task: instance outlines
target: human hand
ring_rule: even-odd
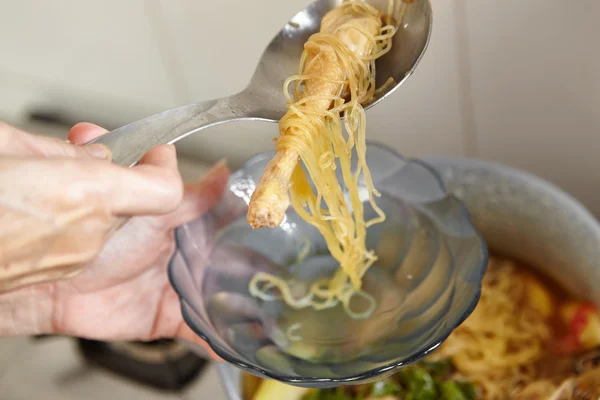
[[[167,279],[167,264],[174,249],[173,228],[196,218],[218,201],[228,177],[228,170],[224,163],[220,163],[200,182],[186,186],[179,203],[163,204],[165,208],[172,208],[172,212],[151,216],[139,216],[132,218],[109,238],[104,247],[92,261],[86,262],[82,272],[73,278],[21,289],[0,296],[0,305],[9,295],[13,304],[28,304],[27,311],[16,312],[16,326],[27,326],[30,332],[12,332],[17,334],[32,333],[59,333],[100,340],[150,340],[158,338],[179,337],[204,344],[183,321],[178,298]],[[85,143],[103,133],[101,128],[88,124],[79,124],[69,132],[69,140],[76,145]],[[160,151],[166,175],[180,181],[173,151],[163,148],[154,151]],[[147,195],[136,196],[129,191],[136,199],[146,200]],[[137,169],[149,162],[146,156],[143,163]],[[71,184],[63,179],[64,185]]]
[[[174,210],[181,202],[183,187],[178,171],[174,147],[160,146],[147,153],[138,167],[131,169],[119,167],[110,163],[108,148],[97,145],[87,147],[75,146],[56,139],[31,135],[2,123],[0,127],[0,197],[0,213],[2,220],[0,232],[0,293],[20,286],[73,275],[97,255],[112,232],[118,225],[120,217],[165,213]]]

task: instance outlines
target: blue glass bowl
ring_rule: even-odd
[[[486,245],[471,223],[467,210],[456,198],[448,193],[434,169],[420,161],[406,159],[387,147],[371,142],[367,147],[367,159],[375,186],[382,193],[377,203],[386,214],[386,221],[367,230],[367,247],[376,251],[379,259],[364,277],[363,290],[375,298],[376,310],[366,319],[353,319],[336,307],[318,312],[311,309],[293,310],[279,300],[263,302],[249,294],[249,281],[255,273],[262,271],[306,283],[332,275],[338,265],[328,253],[324,241],[314,227],[302,221],[291,207],[279,228],[251,230],[246,221],[247,204],[263,169],[274,153],[258,154],[231,176],[228,187],[218,205],[199,219],[176,229],[177,248],[169,268],[170,281],[180,297],[185,322],[225,360],[252,374],[302,386],[324,388],[378,379],[404,365],[417,361],[438,347],[458,325],[468,317],[478,301],[488,258]],[[310,242],[308,257],[298,262],[298,253]],[[374,212],[365,198],[365,214],[368,219]]]

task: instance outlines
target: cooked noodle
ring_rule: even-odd
[[[449,337],[439,348],[424,360],[400,369],[392,376],[377,382],[317,391],[293,398],[299,400],[334,398],[358,400],[379,398],[389,400],[421,399],[552,400],[600,399],[600,314],[597,307],[583,299],[577,299],[540,275],[520,264],[492,257],[483,282],[481,299],[473,313]],[[301,340],[303,326],[295,324],[289,327],[286,333],[290,342]],[[284,393],[273,390],[269,396],[253,397],[254,400],[271,400],[292,399]],[[388,396],[381,397],[381,389],[387,387]]]
[[[551,337],[551,330],[548,323],[540,313],[526,305],[527,285],[516,265],[509,261],[492,259],[484,279],[481,298],[476,308],[469,318],[459,327],[452,334],[431,357],[435,359],[451,358],[453,364],[459,373],[480,386],[484,393],[484,399],[495,400],[511,398],[517,393],[530,385],[539,386],[537,371],[535,364],[548,350],[548,343]]]
[[[252,294],[266,300],[268,296],[264,291],[264,284],[268,283],[278,288],[284,301],[291,307],[300,308],[311,306],[317,310],[332,307],[341,302],[348,313],[354,318],[366,318],[374,308],[374,299],[360,290],[363,275],[377,259],[373,251],[366,249],[366,230],[369,226],[384,221],[385,215],[375,202],[375,197],[380,195],[374,187],[366,159],[366,119],[363,105],[371,100],[375,94],[375,60],[389,51],[396,28],[391,25],[381,26],[381,12],[361,1],[345,2],[334,11],[342,18],[356,16],[374,19],[379,26],[377,34],[373,34],[359,24],[345,23],[331,31],[322,31],[311,36],[305,46],[298,73],[285,81],[284,90],[288,103],[288,111],[280,122],[280,134],[276,146],[281,165],[272,166],[273,170],[280,168],[272,176],[285,176],[285,162],[294,163],[299,156],[309,175],[297,163],[291,172],[289,190],[291,204],[302,219],[317,228],[324,238],[329,251],[341,266],[332,279],[314,283],[308,292],[299,297],[294,297],[286,280],[269,274],[261,273],[253,277],[250,288]],[[353,30],[366,40],[364,55],[348,47],[340,37],[347,30]],[[359,196],[360,186],[365,186],[371,206],[378,216],[365,222],[363,204]],[[366,312],[357,313],[351,310],[349,304],[354,294],[363,297],[371,304]],[[321,74],[310,74],[319,62],[342,69],[344,80],[333,77],[339,70]],[[263,198],[277,198],[263,189],[257,188],[250,204],[249,218]],[[272,177],[265,173],[259,184],[266,187]],[[358,164],[352,169],[351,160],[354,150]],[[340,169],[344,188],[340,185],[336,173]],[[325,93],[335,86],[337,93]],[[281,200],[280,208],[284,208],[286,202]],[[311,187],[309,180],[313,182],[316,194]],[[269,215],[277,212],[267,209]],[[348,205],[345,194],[350,198]],[[306,90],[312,84],[313,90]],[[343,135],[343,126],[347,134]]]

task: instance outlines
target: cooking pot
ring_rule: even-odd
[[[423,158],[423,160],[438,170],[448,190],[454,193],[468,208],[475,226],[484,237],[491,252],[519,260],[556,280],[567,290],[600,305],[600,291],[596,288],[600,280],[600,225],[591,213],[575,199],[547,181],[520,170],[498,164],[470,159]],[[225,390],[231,400],[242,400],[241,389],[241,371],[231,365],[222,363],[218,367]]]

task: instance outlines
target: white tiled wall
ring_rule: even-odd
[[[150,0],[149,3],[155,4],[162,15],[166,36],[185,85],[185,101],[190,102],[227,96],[242,90],[250,80],[256,65],[265,47],[288,19],[311,2],[311,0],[288,0],[284,1],[262,0],[256,1],[238,0],[216,1],[164,0]]]
[[[559,0],[503,1],[434,0],[434,31],[428,52],[414,75],[393,96],[369,112],[369,136],[410,155],[435,154],[476,156],[515,165],[554,181],[600,214],[600,196],[594,195],[600,184],[600,159],[595,154],[600,145],[600,53],[598,49],[600,1],[584,0],[568,3]],[[77,117],[116,125],[178,104],[224,96],[241,90],[249,79],[263,48],[284,21],[311,0],[233,0],[225,1],[145,0],[89,2],[58,0],[51,3],[30,0],[0,3],[0,118],[16,119],[31,104],[52,103],[74,112]],[[181,142],[181,152],[213,161],[226,154],[235,165],[252,154],[272,147],[271,138],[277,135],[276,125],[260,123],[239,123],[220,127]]]
[[[148,111],[158,111],[177,104],[176,91],[172,84],[171,73],[161,45],[156,15],[145,0],[116,0],[94,1],[64,0],[52,1],[25,0],[0,2],[0,82],[7,80],[15,86],[18,81],[23,82],[27,90],[35,86],[34,100],[41,97],[74,108],[95,108],[86,112],[101,119],[115,112],[118,119],[143,115]],[[3,99],[1,104],[6,104],[7,100]],[[13,87],[12,92],[19,91]]]
[[[467,64],[470,69],[472,96],[471,110],[480,157],[506,163],[529,170],[558,184],[600,213],[600,90],[600,25],[596,24],[600,13],[600,3],[596,0],[582,0],[567,4],[561,1],[537,0],[465,1]]]

